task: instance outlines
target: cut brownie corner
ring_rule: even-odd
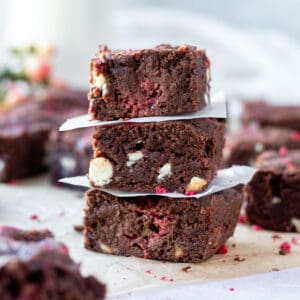
[[[194,198],[172,198],[157,196],[151,196],[128,198],[119,198],[96,189],[90,189],[86,194],[87,206],[85,210],[84,224],[85,228],[85,247],[91,250],[107,254],[130,256],[175,262],[183,262],[196,263],[206,260],[218,251],[218,250],[233,233],[237,222],[242,201],[242,197],[240,193],[232,189],[198,199]]]
[[[24,230],[7,226],[0,226],[0,242],[1,246],[0,257],[0,291],[1,299],[30,299],[34,300],[43,299],[72,299],[100,300],[104,298],[106,289],[104,285],[93,276],[83,277],[80,272],[79,265],[74,262],[69,255],[66,246],[54,240],[53,235],[49,230]]]

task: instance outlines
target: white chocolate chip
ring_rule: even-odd
[[[167,163],[165,164],[161,167],[159,171],[159,176],[158,174],[157,178],[159,181],[163,179],[164,177],[169,176],[170,176],[171,172],[171,164],[169,163]]]
[[[109,254],[113,254],[114,252],[113,248],[106,244],[100,241],[98,242],[100,247],[102,251]]]
[[[92,85],[96,87],[97,87],[102,90],[102,96],[104,96],[108,94],[108,89],[105,77],[103,74],[98,74],[100,75],[95,74],[95,72],[94,72],[92,80]]]
[[[4,160],[0,158],[0,181],[1,179],[3,176],[3,175],[5,168],[5,161]]]
[[[271,203],[272,204],[277,204],[281,203],[281,199],[278,197],[276,196],[272,198]]]
[[[110,182],[113,175],[113,168],[112,164],[109,159],[102,157],[98,157],[100,158],[95,158],[91,160],[89,168],[89,179],[97,186],[103,186],[109,183]]]
[[[300,219],[294,218],[292,218],[291,221],[292,225],[296,227],[295,228],[296,232],[300,233]]]
[[[70,172],[74,171],[74,170],[76,166],[76,162],[74,158],[69,156],[62,156],[59,160],[59,162],[61,166],[66,172]]]
[[[143,154],[142,151],[138,151],[130,153],[127,154],[128,160],[126,164],[127,167],[131,167],[132,166],[139,160],[143,158]]]
[[[264,145],[261,143],[255,143],[254,147],[254,151],[257,153],[259,153],[264,149]]]
[[[179,258],[183,256],[184,253],[183,252],[182,248],[180,246],[176,245],[175,246],[175,254],[174,252],[175,258]]]
[[[198,191],[207,184],[207,180],[204,179],[199,177],[192,177],[191,181],[190,182],[186,187],[186,192],[194,192]]]

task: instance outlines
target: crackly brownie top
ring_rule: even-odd
[[[56,253],[67,258],[68,250],[63,244],[58,242],[53,238],[53,234],[48,230],[23,230],[16,228],[8,226],[0,226],[0,267],[10,261],[18,260],[21,261],[28,261],[40,255],[44,255],[50,253],[52,253]]]
[[[95,57],[99,59],[99,63],[105,63],[105,61],[113,59],[131,56],[134,56],[146,54],[156,54],[164,52],[177,52],[181,53],[188,52],[198,52],[205,53],[205,51],[201,50],[194,46],[188,45],[176,46],[172,46],[168,44],[161,44],[152,48],[146,49],[139,49],[133,50],[135,49],[121,50],[111,50],[105,45],[100,45],[98,51],[95,55]]]
[[[277,174],[286,173],[300,173],[300,150],[289,150],[285,147],[281,147],[277,152],[272,150],[268,151],[264,151],[261,155],[259,155],[256,161],[255,165],[259,170],[264,171],[270,171]]]

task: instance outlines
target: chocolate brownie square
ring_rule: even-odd
[[[204,51],[192,46],[186,45],[174,47],[167,45],[160,45],[154,48],[139,50],[118,50],[112,51],[105,46],[100,46],[99,50],[91,60],[90,67],[90,90],[89,94],[90,106],[89,111],[92,119],[105,120],[111,120],[115,119],[179,114],[197,111],[206,106],[209,100],[210,63]]]
[[[247,204],[246,209],[247,218],[250,222],[261,226],[267,229],[279,231],[295,231],[300,232],[300,150],[288,150],[285,148],[281,148],[280,151],[265,151],[257,158],[256,165],[258,170],[249,184],[244,187],[244,196]]]
[[[51,159],[50,163],[51,179],[54,184],[58,184],[58,180],[65,177],[71,177],[75,176],[84,175],[88,173],[90,159],[93,157],[93,152],[91,144],[92,136],[94,131],[91,127],[86,129],[80,129],[58,133],[58,131],[52,134],[51,142],[53,146],[51,150]]]
[[[91,189],[86,193],[87,203],[84,220],[85,232],[85,247],[91,250],[103,253],[126,256],[130,256],[175,262],[182,262],[197,263],[205,260],[215,254],[218,250],[234,232],[242,202],[241,194],[231,189],[198,199],[194,198],[170,198],[158,196],[151,196],[127,198],[116,197],[96,189]]]
[[[284,145],[290,149],[295,149],[300,148],[300,133],[292,129],[268,126],[268,127],[261,128],[256,124],[252,124],[244,128],[239,133],[233,134],[228,134],[225,139],[225,146],[223,150],[223,158],[222,167],[230,167],[233,165],[253,165],[257,156],[265,150],[277,150]]]
[[[104,298],[105,294],[105,286],[92,276],[84,277],[80,274],[79,265],[74,262],[68,254],[68,249],[62,244],[54,240],[52,233],[47,230],[37,231],[26,231],[12,227],[0,226],[0,291],[1,299],[5,300],[24,299],[36,300],[43,299],[75,299],[100,300]]]
[[[254,102],[246,102],[244,105],[244,110],[242,116],[242,123],[246,125],[252,122],[258,123],[262,126],[272,126],[285,127],[300,131],[300,106],[292,105],[281,105],[279,106],[270,104],[264,101],[256,101]]]
[[[224,141],[224,122],[215,119],[199,118],[200,119],[143,123],[125,123],[114,125],[96,127],[93,138],[94,158],[90,163],[89,172],[89,178],[93,187],[116,188],[122,190],[142,192],[154,192],[158,188],[172,192],[199,192],[204,190],[218,170],[221,160]]]

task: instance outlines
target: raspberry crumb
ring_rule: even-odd
[[[242,224],[246,223],[246,219],[245,215],[243,215],[241,214],[238,219],[238,223]]]
[[[281,244],[279,248],[279,254],[281,255],[285,255],[291,253],[291,246],[289,242],[285,241],[282,243]]]
[[[147,274],[152,274],[152,271],[149,269],[144,272]]]
[[[284,146],[280,147],[279,151],[279,155],[284,156],[288,153],[288,148]]]
[[[38,220],[38,215],[34,214],[30,216],[30,219],[33,220]]]
[[[217,254],[222,254],[222,255],[227,253],[228,251],[228,249],[226,245],[222,245],[217,252]]]
[[[298,239],[296,237],[292,237],[291,239],[291,243],[295,245],[298,245]]]
[[[233,288],[229,288],[229,292],[230,291],[232,292],[236,290]]]
[[[300,140],[300,133],[296,131],[293,131],[291,134],[291,138],[293,141],[297,141]]]
[[[167,189],[162,187],[157,186],[156,188],[155,186],[155,193],[160,194],[162,194],[167,193]]]
[[[262,229],[262,227],[258,225],[255,224],[251,226],[251,229],[255,231],[261,231]]]
[[[195,195],[195,192],[189,191],[185,192],[186,197],[187,196],[190,196]]]
[[[193,268],[190,266],[186,266],[181,269],[183,272],[188,272]]]

